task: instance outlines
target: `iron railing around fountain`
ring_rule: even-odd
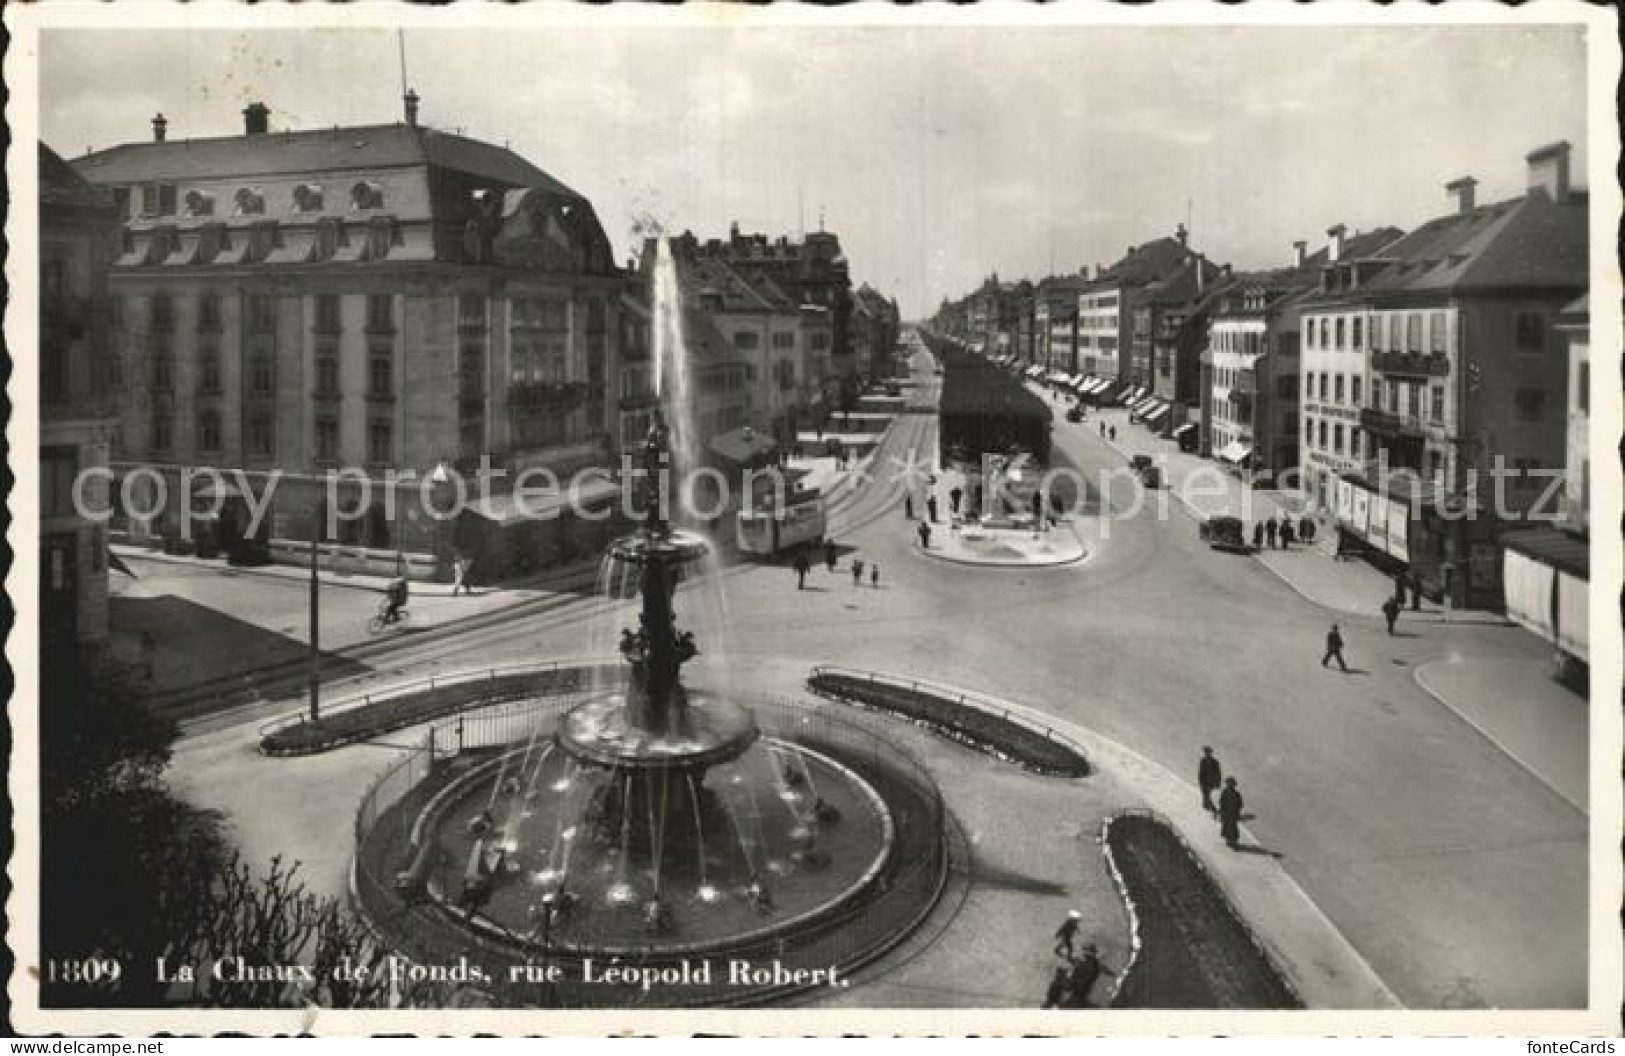
[[[856,764],[894,811],[898,840],[884,874],[864,895],[799,932],[727,950],[727,957],[822,966],[839,963],[848,974],[886,954],[922,923],[937,901],[948,878],[947,817],[942,797],[924,764],[877,733],[835,717],[817,702],[775,698],[740,701],[753,710],[764,736],[828,750],[847,764]],[[436,964],[463,952],[482,957],[497,969],[491,977],[504,979],[507,965],[533,961],[537,953],[460,926],[452,915],[429,900],[404,898],[399,880],[421,849],[411,843],[417,815],[428,806],[440,781],[429,781],[438,766],[467,751],[489,752],[544,732],[582,698],[574,693],[557,697],[511,701],[432,723],[417,744],[380,774],[362,798],[355,819],[356,854],[352,871],[352,901],[401,957],[422,964]],[[607,991],[577,986],[494,986],[501,1004],[607,1008],[618,1004]],[[685,993],[680,1001],[639,998],[652,1004],[710,1005],[759,1003],[807,987],[784,984],[744,987],[720,983],[714,988]]]
[[[378,690],[360,691],[323,704],[322,715],[327,716],[440,688],[527,674],[557,674],[564,671],[604,668],[622,669],[625,664],[617,658],[606,656],[590,657],[566,657],[547,661],[497,665],[433,675],[393,684]],[[261,740],[271,733],[312,721],[308,710],[282,714],[259,725],[257,732]]]

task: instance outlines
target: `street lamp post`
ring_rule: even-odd
[[[309,635],[308,680],[310,721],[314,722],[320,719],[320,678],[319,617],[319,548],[325,517],[325,503],[317,502],[314,512],[309,554],[310,589],[309,594]]]

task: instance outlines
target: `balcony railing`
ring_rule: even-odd
[[[1449,375],[1449,359],[1444,353],[1391,352],[1375,352],[1372,357],[1373,368],[1380,373],[1399,375],[1427,377],[1440,377]]]
[[[1382,435],[1405,437],[1420,437],[1424,435],[1424,425],[1420,419],[1412,416],[1397,414],[1373,408],[1362,408],[1360,412],[1360,423],[1363,428]]]

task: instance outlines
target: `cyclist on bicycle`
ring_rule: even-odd
[[[385,587],[386,602],[382,616],[383,622],[387,625],[399,621],[401,610],[405,608],[409,594],[408,580],[403,576],[397,576]]]

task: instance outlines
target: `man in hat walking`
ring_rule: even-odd
[[[1220,795],[1219,810],[1221,836],[1231,850],[1239,850],[1239,824],[1243,808],[1243,800],[1234,777],[1225,778],[1224,788]]]
[[[798,585],[798,590],[804,589],[806,576],[810,569],[810,563],[805,552],[798,552],[794,560],[793,566],[797,577]]]
[[[1211,815],[1217,814],[1217,808],[1212,799],[1212,794],[1222,786],[1222,772],[1220,763],[1215,756],[1210,746],[1203,746],[1198,768],[1198,781],[1204,809]]]
[[[1102,971],[1108,971],[1099,960],[1097,946],[1093,943],[1086,943],[1081,955],[1071,961],[1071,1008],[1089,1007],[1090,992]]]
[[[1333,623],[1326,636],[1326,651],[1322,660],[1322,668],[1326,667],[1331,659],[1335,658],[1339,665],[1340,670],[1346,673],[1348,669],[1342,652],[1344,643],[1337,624]]]
[[[1385,619],[1387,632],[1390,636],[1394,635],[1397,619],[1401,611],[1401,601],[1396,597],[1390,597],[1382,605],[1382,613]]]

